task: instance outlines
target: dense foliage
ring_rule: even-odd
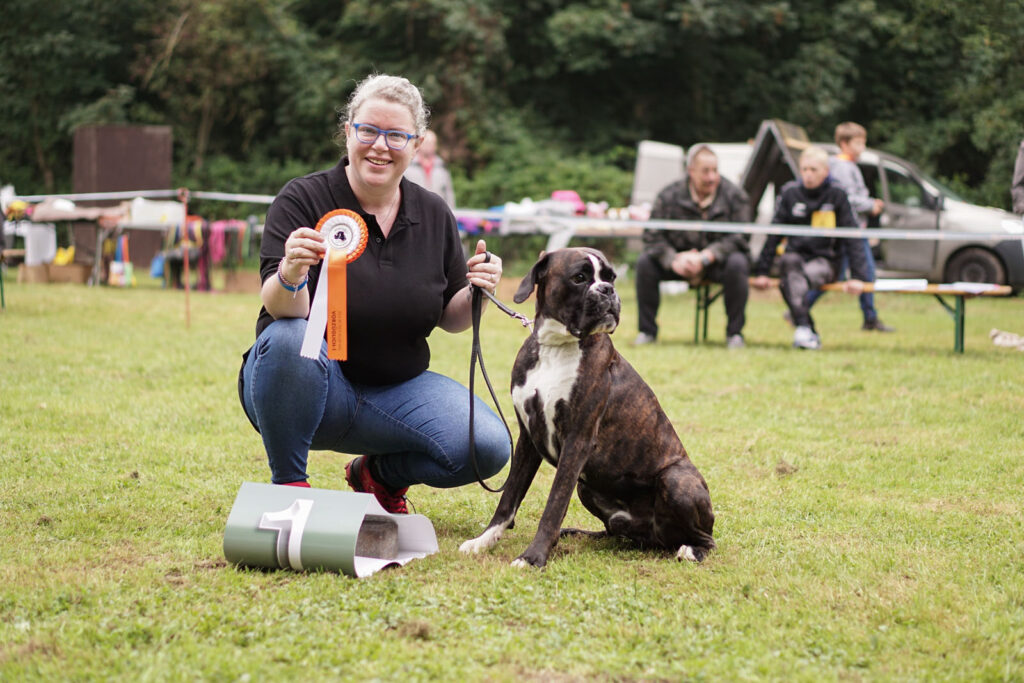
[[[814,139],[829,139],[835,123],[851,118],[868,126],[871,144],[909,158],[976,201],[1006,207],[1013,158],[1024,127],[1024,73],[1024,0],[951,3],[940,0],[575,0],[394,0],[171,0],[167,1],[7,0],[0,34],[0,180],[26,193],[70,190],[72,132],[87,123],[159,123],[174,126],[176,183],[198,189],[274,193],[290,176],[333,163],[337,114],[357,81],[372,71],[404,74],[421,86],[433,110],[433,124],[454,172],[460,205],[482,207],[571,187],[586,198],[622,205],[628,200],[634,151],[641,138],[689,145],[697,140],[747,140],[764,118],[782,118],[804,126]]]

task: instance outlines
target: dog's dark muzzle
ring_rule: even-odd
[[[584,325],[591,334],[599,332],[610,333],[615,330],[619,322],[621,306],[620,300],[612,284],[601,284],[592,289],[585,301]]]

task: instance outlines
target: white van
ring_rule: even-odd
[[[1010,285],[1018,290],[1024,289],[1024,225],[1019,217],[1000,209],[970,204],[907,161],[869,147],[858,161],[870,194],[884,200],[886,206],[875,227],[909,230],[943,230],[960,233],[1006,233],[1006,239],[988,240],[883,240],[875,250],[876,264],[881,277],[924,277],[933,282],[985,282]],[[684,149],[679,146],[644,141],[639,144],[632,202],[651,201],[662,187],[683,176]],[[706,143],[718,154],[720,174],[753,194],[748,179],[755,174],[748,167],[755,143]],[[775,183],[768,183],[759,197],[755,222],[769,224],[774,212]],[[790,160],[775,155],[775,166],[769,174],[777,179],[795,178],[795,167],[790,150]],[[751,238],[751,249],[756,259],[764,238],[757,234]],[[834,144],[820,144],[832,154],[838,151]]]

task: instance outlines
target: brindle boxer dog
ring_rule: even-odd
[[[520,304],[537,288],[534,331],[520,349],[512,371],[512,395],[519,423],[519,436],[507,484],[485,533],[460,545],[461,552],[478,553],[495,545],[505,530],[512,527],[518,509],[543,459],[556,466],[555,478],[535,538],[513,565],[543,567],[558,539],[574,485],[585,508],[604,523],[605,532],[561,531],[599,536],[609,535],[630,538],[642,547],[668,549],[679,558],[700,562],[715,545],[712,535],[714,517],[707,484],[692,462],[650,387],[614,348],[610,336],[619,322],[620,302],[613,285],[615,271],[600,251],[572,247],[543,255],[523,280],[513,300]]]

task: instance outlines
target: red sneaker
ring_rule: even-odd
[[[357,492],[372,493],[385,511],[394,514],[408,514],[406,499],[407,487],[394,491],[390,490],[382,484],[373,479],[365,460],[365,456],[359,456],[345,466],[345,478],[350,487]]]

